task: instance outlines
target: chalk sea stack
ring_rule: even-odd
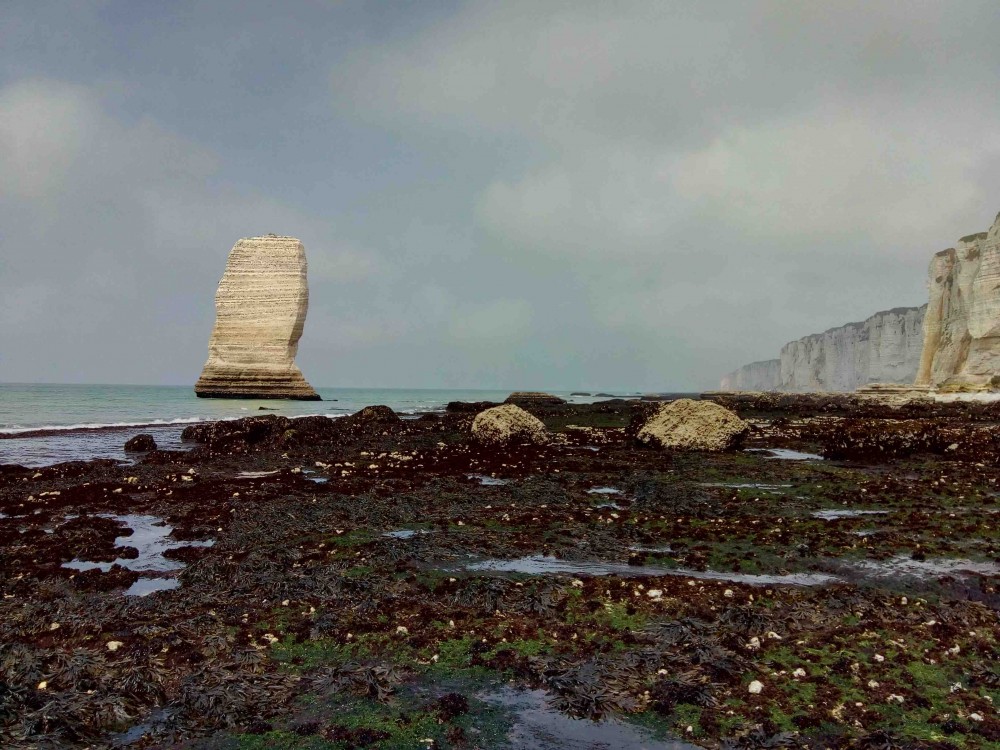
[[[307,400],[320,400],[319,395],[306,381],[294,361],[308,308],[307,263],[303,244],[297,238],[269,235],[238,240],[230,252],[226,268],[216,294],[216,321],[209,343],[209,357],[195,388],[196,396],[220,398],[261,398]]]

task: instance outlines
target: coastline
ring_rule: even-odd
[[[160,450],[136,456],[133,464],[97,460],[39,468],[0,466],[0,564],[17,575],[0,580],[0,640],[47,670],[17,694],[56,700],[66,747],[113,742],[127,730],[153,744],[183,740],[265,747],[296,737],[336,747],[347,736],[400,747],[430,736],[439,747],[459,747],[462,736],[499,749],[540,711],[566,734],[592,726],[576,717],[609,719],[627,747],[716,747],[724,738],[817,739],[841,748],[884,731],[906,740],[908,731],[936,732],[948,716],[983,715],[953,725],[973,741],[986,741],[1000,730],[986,699],[997,691],[967,677],[1000,654],[994,633],[1000,606],[996,506],[998,406],[980,403],[887,405],[843,395],[708,394],[750,421],[752,430],[742,451],[713,454],[656,451],[637,446],[630,435],[657,403],[632,400],[528,407],[552,432],[549,444],[484,449],[468,439],[475,406],[402,419],[386,410],[366,410],[334,420],[313,416],[291,422],[271,413],[200,425],[191,451]],[[17,697],[0,736],[13,745],[36,710],[31,699]],[[95,661],[88,683],[74,682],[55,659],[67,650]],[[117,702],[128,719],[103,719],[96,702]],[[135,694],[121,690],[139,671],[149,689]],[[840,663],[859,664],[859,683],[841,676]],[[968,685],[964,691],[938,693],[942,680]],[[929,632],[928,621],[962,624]]]

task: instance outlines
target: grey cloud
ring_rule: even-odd
[[[735,365],[773,355],[785,340],[866,316],[878,309],[922,302],[927,259],[959,236],[985,228],[997,211],[1000,103],[992,93],[1000,63],[995,6],[985,2],[552,2],[373,4],[178,3],[146,8],[112,0],[104,3],[10,4],[0,38],[0,379],[192,383],[204,359],[214,291],[229,248],[237,238],[272,231],[302,237],[311,267],[311,309],[298,359],[318,385],[680,389],[708,387]]]

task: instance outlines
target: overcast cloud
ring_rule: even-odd
[[[0,10],[0,381],[193,384],[204,361],[214,315],[213,296],[230,247],[241,237],[273,232],[301,237],[310,263],[311,307],[298,357],[306,377],[317,386],[702,389],[739,364],[776,355],[783,342],[897,306],[923,304],[929,256],[966,234],[987,229],[1000,207],[999,15],[993,2],[721,2],[316,2],[33,2],[6,2]]]

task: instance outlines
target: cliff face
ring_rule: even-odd
[[[293,361],[304,326],[308,305],[307,266],[303,244],[295,238],[270,235],[239,240],[230,252],[226,268],[216,294],[216,320],[209,344],[209,358],[194,389],[199,397],[241,398],[265,398],[319,400],[318,396]]]
[[[730,391],[771,391],[778,390],[780,385],[781,362],[780,358],[751,363],[739,368],[723,377],[720,389]]]
[[[851,391],[861,385],[872,383],[912,383],[917,373],[923,342],[922,323],[927,306],[916,308],[898,308],[877,313],[863,322],[850,324],[788,343],[781,351],[781,391]]]
[[[745,366],[725,377],[721,385],[722,390],[773,390],[797,392],[814,391],[852,391],[859,386],[871,383],[912,383],[917,373],[923,342],[922,325],[926,306],[916,308],[898,308],[877,313],[863,322],[853,323],[790,342],[782,348],[779,360],[770,360]]]
[[[1000,249],[1000,214],[989,231],[962,238],[955,247],[937,253],[931,261],[929,272],[929,306],[924,328],[924,345],[916,384],[921,385],[981,386],[988,384],[993,376],[1000,374]]]

